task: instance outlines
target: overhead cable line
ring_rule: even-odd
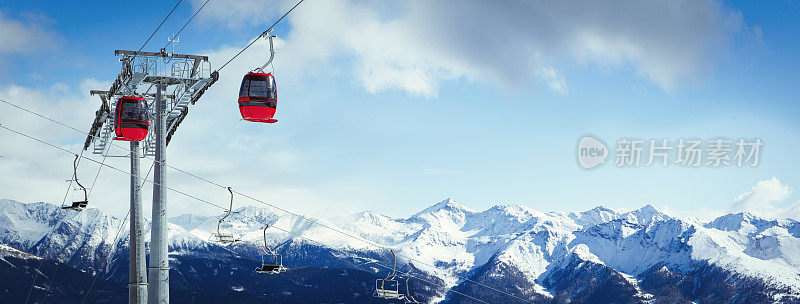
[[[113,241],[112,246],[117,247],[116,243],[117,243],[118,238],[125,225],[130,214],[130,210],[129,208],[128,212],[120,225],[119,229],[118,229]],[[82,304],[86,302],[97,279],[99,272],[100,271],[94,271],[93,278],[91,283],[87,291],[86,292],[85,296],[81,303]],[[109,261],[111,254],[108,255],[106,259],[106,266]]]
[[[39,117],[67,128],[69,128],[82,133],[81,131],[63,123],[50,118],[38,113],[1,99],[0,102],[2,102]],[[40,262],[36,270],[34,278],[27,297],[25,303],[28,303],[32,290],[35,285],[38,274],[42,263]],[[64,205],[74,182],[77,180],[73,179],[70,179],[68,186],[65,192],[65,195],[60,206]],[[100,166],[90,188],[89,197],[99,176],[102,166]],[[60,218],[57,223],[64,219],[66,214],[64,209],[60,209],[59,214]],[[76,166],[78,166],[83,158],[84,149],[78,155]],[[51,274],[50,282],[52,282],[58,270],[59,265],[57,265],[52,276]],[[50,283],[45,292],[43,298],[46,296],[50,288]],[[56,229],[58,226],[56,225],[51,231]],[[105,156],[102,161],[105,162]]]
[[[43,258],[38,265],[34,273],[34,277],[25,302],[27,304],[29,300],[34,286],[42,265]],[[59,218],[56,223],[48,233],[49,234],[53,232],[60,225],[58,225],[66,216],[65,209],[62,208],[58,210],[58,214]],[[71,190],[72,190],[72,184],[77,180],[74,178],[70,179],[64,197],[60,206],[64,206]],[[44,299],[49,291],[50,287],[57,272],[59,267],[58,263],[53,273],[50,278],[47,288],[42,298],[42,302],[44,302]],[[80,164],[84,150],[82,150],[76,161],[75,168]]]
[[[179,0],[166,17],[161,22],[158,26],[143,44],[138,51],[134,54],[133,59],[140,53],[158,31],[173,13],[183,0]],[[28,110],[7,102],[2,101],[6,103],[19,108],[63,126],[74,129],[71,127],[59,122],[43,116],[37,113]],[[28,302],[33,288],[36,282],[36,278],[42,264],[40,260],[39,266],[37,267],[33,282],[26,298],[26,303]],[[91,192],[99,176],[100,170],[102,167],[102,162],[97,173],[90,189]],[[64,204],[69,193],[73,181],[70,181],[62,205]],[[183,26],[179,32],[183,30],[199,11]],[[79,155],[78,165],[83,158],[83,150]],[[58,270],[58,265],[53,274],[53,278]],[[106,156],[103,156],[103,163],[105,162]],[[49,290],[49,286],[45,293],[45,297]],[[209,0],[207,0],[203,7],[207,4]],[[51,281],[52,283],[52,276]]]
[[[149,42],[158,31],[169,18],[183,0],[179,0],[169,13],[161,22],[158,26],[144,43],[140,48],[134,55],[132,60],[131,61],[136,58],[136,57]]]
[[[232,61],[240,55],[251,46],[260,38],[265,36],[269,34],[275,25],[276,25],[280,22],[300,4],[305,0],[301,0],[298,2],[279,19],[276,21],[265,31],[241,50],[218,69],[215,71],[217,72],[221,71],[225,67]]]
[[[181,28],[173,37],[177,37],[186,27],[203,9],[210,1],[211,0],[206,0],[204,3],[192,16]],[[166,49],[173,41],[172,39],[169,39],[168,43],[162,48],[162,51],[165,51]]]
[[[36,271],[33,272],[33,282],[31,282],[31,286],[28,290],[28,295],[25,299],[25,304],[28,304],[28,300],[30,300],[31,296],[31,292],[33,292],[33,287],[36,286],[36,280],[39,276],[40,270],[42,267],[42,263],[46,259],[42,256],[39,261],[39,265],[36,267]],[[54,232],[58,228],[58,224],[68,215],[64,213],[64,209],[60,209],[58,212],[59,216],[61,216],[53,227],[48,234]],[[58,272],[58,264],[56,264],[56,270],[52,272],[54,276],[57,270]],[[69,193],[69,189],[67,189],[67,193]],[[52,282],[52,276],[50,281]],[[45,296],[47,293],[45,291]],[[66,197],[65,200],[66,202]]]
[[[383,264],[376,261],[372,261],[364,264],[375,264],[390,270],[394,270],[409,277],[425,282],[431,285],[437,285],[437,284],[421,277],[413,275],[411,272],[405,272],[389,266]],[[490,304],[485,301],[463,293],[455,290],[451,290],[452,292],[463,296],[475,301]],[[312,239],[306,236],[296,235],[298,238],[305,239],[320,246],[325,247],[323,243]],[[290,231],[274,226],[269,226],[272,228],[283,231],[283,232],[290,233]]]
[[[27,295],[25,303],[27,304],[30,298],[31,293],[35,284],[37,278],[40,271],[38,270],[40,269],[45,258],[41,257],[38,265],[35,272],[34,271],[34,276],[33,281],[30,288],[29,287],[29,291]]]
[[[44,294],[42,297],[42,304],[50,290],[54,279],[59,268],[60,264],[57,264],[53,274],[51,275],[50,282],[48,284]],[[97,180],[98,175],[99,177],[100,169],[102,168],[106,158],[104,157],[94,181],[93,182],[91,188],[90,186],[90,190],[89,197],[91,194],[91,190],[94,189],[94,185]],[[153,163],[145,176],[145,180],[148,178],[153,168],[155,163]],[[88,289],[87,294],[91,291],[92,286],[94,285],[94,280]],[[125,218],[126,220],[130,214],[130,208]],[[115,237],[115,240],[112,246],[115,246],[117,237]],[[144,185],[143,181],[140,187]],[[124,220],[122,226],[126,221]]]
[[[134,55],[132,61],[139,54],[174,12],[183,0],[179,0],[164,19],[160,23]],[[104,155],[90,189],[89,196],[94,189],[94,188],[106,159],[107,155]],[[41,117],[69,128],[75,129],[57,121],[51,119],[39,114],[9,103],[4,101],[6,103],[27,111]],[[38,266],[30,289],[26,298],[26,303],[28,302],[33,288],[36,282],[36,277],[42,264],[40,260],[39,266]],[[188,25],[210,0],[207,0],[201,7],[183,26],[178,32],[178,34]],[[50,286],[58,270],[58,264],[51,278],[48,287],[43,296],[42,301],[43,301],[50,289]],[[64,204],[71,188],[73,180],[71,180],[68,186],[62,205]],[[80,155],[75,154],[79,158],[76,167],[84,157],[82,153],[86,150],[82,150]],[[91,292],[91,288],[94,284],[94,279],[89,289]],[[171,39],[165,48],[172,42]],[[126,214],[126,221],[128,216]],[[120,235],[118,231],[117,236]],[[88,298],[88,291],[86,296]],[[85,302],[86,298],[82,301]],[[115,237],[115,243],[117,238]],[[62,208],[61,212],[63,212]],[[95,279],[96,281],[96,274]]]
[[[35,137],[8,127],[0,123],[0,128],[40,143],[62,151],[67,153],[74,154],[69,150]],[[227,210],[226,208],[217,204],[182,191],[161,185],[166,189],[183,195],[196,200],[223,210]],[[133,175],[123,170],[107,164],[104,164],[93,159],[83,156],[83,158],[122,173],[131,176]],[[529,300],[523,299],[508,293],[486,286],[482,284],[477,284],[509,296],[514,297],[527,302],[531,302]],[[322,225],[308,217],[298,215],[291,213],[292,214],[308,221],[330,229],[330,227]],[[146,182],[157,184],[153,181],[147,180],[145,179]],[[366,241],[362,238],[356,238],[357,239]],[[355,238],[349,234],[344,234],[346,235]],[[377,245],[379,247],[386,248],[380,245]],[[281,230],[285,231],[287,230],[279,229]],[[458,293],[460,292],[454,291],[452,291]]]
[[[0,122],[0,128],[4,129],[8,131],[54,148],[62,151],[68,153],[75,155],[73,152],[69,150],[27,134],[7,127]],[[131,176],[133,175],[128,172],[113,166],[99,162],[99,161],[83,156],[82,158],[86,159],[99,165],[107,167],[127,175]],[[178,193],[188,197],[193,198],[197,200],[203,200],[192,195],[176,189],[161,185],[164,188]],[[157,184],[156,182],[144,179],[145,181],[150,183]],[[215,204],[211,204],[219,208],[225,208]]]
[[[375,246],[382,249],[389,249],[388,247],[366,239],[327,225],[315,218],[306,216],[283,208],[274,204],[270,203],[236,190],[232,190],[232,192],[239,195],[275,209],[294,216],[300,219],[304,219],[319,226],[356,240]],[[475,281],[464,275],[455,274],[466,281],[502,294],[504,294],[525,302],[532,303],[532,301],[513,295],[488,285]],[[227,189],[227,187],[208,179],[167,164],[167,167],[175,170],[220,188]],[[398,255],[432,268],[438,270],[438,267],[413,257],[406,255],[398,254]],[[172,190],[197,200],[204,201],[204,200],[186,193],[167,187],[165,188]],[[84,134],[89,134],[62,123],[58,124]],[[29,112],[33,112],[4,100],[0,99],[0,101],[14,106]],[[130,175],[130,173],[108,166],[116,170]],[[52,121],[54,121],[40,114],[36,115]],[[225,208],[218,205],[213,205],[226,211]],[[69,151],[62,148],[54,146],[59,149]],[[94,162],[100,163],[92,159],[88,159]],[[157,184],[153,181],[146,181],[152,183]],[[9,129],[1,125],[0,127]],[[154,158],[153,162],[158,162]],[[38,141],[40,140],[30,137]],[[119,148],[125,149],[123,146]]]
[[[75,180],[77,179],[70,179],[69,181],[67,190],[61,204],[61,206],[65,206],[64,205],[72,187],[73,182],[77,181]],[[85,150],[82,150],[80,153],[79,157],[75,166],[75,167],[79,166],[80,162],[81,162],[82,158],[80,158],[83,154]],[[62,211],[64,210],[63,208]]]
[[[51,288],[53,282],[60,267],[61,263],[57,263],[55,268],[52,275],[51,275],[46,288],[41,298],[41,302],[44,303],[45,299]],[[103,166],[102,165],[106,159],[105,155],[102,160],[101,164],[98,168],[97,173],[89,189],[89,192],[86,198],[90,197],[97,181]],[[66,217],[67,211],[63,208],[59,210],[59,215],[61,217],[52,228],[48,234],[52,233],[56,229],[59,227],[58,223],[62,221]],[[77,179],[71,179],[66,193],[63,201],[62,202],[62,207],[66,200],[73,182],[77,182]],[[83,149],[79,155],[77,155],[76,166],[80,163],[84,151]],[[32,285],[31,290],[35,284],[36,278],[35,276]],[[39,272],[39,268],[37,268],[37,273]],[[28,297],[30,297],[30,289],[29,293]],[[41,262],[38,266],[41,267]],[[26,303],[29,301],[26,299]]]

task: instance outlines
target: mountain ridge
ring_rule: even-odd
[[[267,243],[286,256],[283,262],[290,266],[296,261],[315,267],[341,267],[380,275],[388,270],[375,265],[391,265],[387,247],[399,253],[398,268],[411,270],[441,282],[439,286],[428,286],[433,293],[427,300],[454,303],[469,302],[452,291],[469,290],[478,293],[486,292],[467,286],[474,281],[504,284],[491,276],[506,275],[516,284],[502,290],[547,303],[567,298],[599,300],[605,289],[615,288],[630,302],[648,301],[658,295],[693,300],[714,291],[691,291],[701,287],[688,285],[679,290],[663,285],[672,278],[725,278],[734,282],[758,281],[761,287],[753,292],[780,295],[784,302],[800,298],[800,223],[793,220],[767,220],[748,214],[728,214],[703,223],[672,216],[650,205],[635,210],[620,212],[601,206],[578,212],[543,212],[520,205],[497,205],[482,211],[471,210],[449,198],[405,218],[394,218],[368,211],[318,221],[356,237],[352,239],[293,215],[279,215],[266,209],[252,206],[238,208],[220,228],[241,237],[242,242],[232,245],[222,245],[209,240],[221,216],[181,215],[169,218],[170,255],[180,259],[241,259],[259,261],[263,250],[263,226],[280,227],[267,231]],[[122,220],[90,208],[80,214],[70,213],[57,223],[47,217],[58,213],[57,206],[39,203],[25,204],[9,200],[0,200],[0,242],[62,262],[81,271],[100,270],[105,278],[124,282],[123,270],[127,261],[127,224],[117,241],[112,240]],[[592,291],[567,289],[564,280],[589,281],[594,275],[608,279],[610,285],[591,285]],[[300,252],[317,252],[318,256],[298,254]],[[149,224],[147,220],[146,227],[149,242]]]

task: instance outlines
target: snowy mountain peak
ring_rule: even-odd
[[[429,207],[414,215],[414,217],[425,214],[430,213],[435,213],[441,211],[453,212],[458,213],[474,213],[474,211],[458,203],[450,198],[448,198],[440,202]]]
[[[748,212],[741,212],[739,213],[723,215],[715,219],[705,226],[709,228],[713,228],[725,231],[740,231],[744,232],[742,229],[750,231],[760,231],[770,227],[778,225],[778,221],[764,219]]]
[[[648,204],[644,206],[636,210],[636,211],[640,212],[653,213],[661,213],[661,211],[652,205],[650,204]]]
[[[189,231],[193,230],[206,221],[210,217],[190,214],[183,214],[175,217],[168,218],[168,222],[177,225],[186,230]]]
[[[380,226],[384,226],[386,222],[394,221],[388,217],[378,213],[371,211],[364,211],[359,213],[353,214],[352,216],[346,217],[349,221],[361,223],[368,223],[374,225]]]
[[[628,212],[623,216],[629,221],[637,224],[644,225],[649,225],[655,222],[666,220],[671,218],[670,216],[651,205],[647,205],[643,207],[633,211]]]
[[[429,207],[414,215],[409,219],[413,222],[419,222],[428,227],[435,227],[444,231],[457,231],[464,227],[469,217],[475,214],[475,212],[457,203],[453,200],[449,198]]]
[[[523,206],[519,205],[496,205],[488,210],[493,210],[504,213],[522,216],[527,214],[538,213],[542,213],[528,207]]]
[[[585,227],[589,227],[614,220],[619,218],[620,214],[613,210],[609,208],[602,206],[598,206],[594,208],[589,210],[576,213],[572,212],[567,214],[567,216],[580,225]]]
[[[446,199],[408,218],[397,219],[367,211],[318,221],[356,237],[351,239],[307,220],[290,215],[277,215],[269,209],[249,206],[240,208],[223,222],[220,229],[244,241],[233,245],[211,242],[211,235],[216,232],[222,213],[214,216],[182,215],[169,219],[170,258],[203,258],[224,259],[232,254],[245,256],[257,261],[262,250],[265,224],[275,228],[267,231],[268,244],[284,244],[285,256],[292,256],[292,249],[301,252],[330,252],[335,258],[301,261],[291,258],[284,262],[325,266],[350,257],[375,257],[389,247],[416,261],[413,266],[446,282],[447,288],[460,284],[464,273],[481,273],[482,269],[493,269],[514,277],[515,282],[552,288],[557,280],[568,282],[613,274],[643,278],[662,267],[682,274],[712,274],[707,271],[693,272],[703,267],[723,270],[725,277],[758,278],[764,282],[781,282],[790,288],[784,293],[792,293],[800,287],[800,222],[765,220],[746,213],[729,214],[703,226],[670,216],[650,205],[628,212],[620,212],[601,206],[582,212],[542,212],[519,205],[500,205],[478,212],[470,210],[451,199]],[[49,259],[56,259],[80,270],[101,269],[114,270],[107,263],[124,263],[127,229],[121,220],[93,208],[80,213],[69,213],[62,221],[55,216],[61,212],[58,205],[16,202],[3,199],[0,203],[0,242]],[[20,254],[18,249],[0,247],[0,261],[4,254]],[[149,240],[149,227],[145,227],[145,239]],[[122,241],[114,242],[118,230]],[[502,261],[494,269],[491,261]],[[661,275],[673,276],[669,271]]]
[[[542,212],[524,206],[516,205],[497,205],[487,210],[479,213],[475,215],[475,220],[472,226],[475,228],[488,225],[490,223],[503,225],[505,226],[519,224],[527,222],[535,218],[550,218],[550,216]]]
[[[231,216],[235,219],[248,219],[265,221],[266,220],[276,218],[277,216],[276,214],[265,208],[258,207],[254,206],[244,206],[234,210],[234,214]]]
[[[600,205],[599,205],[594,208],[587,211],[585,212],[589,212],[608,213],[616,213],[616,211],[607,207]]]

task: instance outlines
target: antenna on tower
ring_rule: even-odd
[[[172,52],[169,54],[171,55],[175,53],[175,48],[176,44],[180,41],[180,38],[177,36],[172,37],[172,36],[167,40],[171,43],[172,47]]]

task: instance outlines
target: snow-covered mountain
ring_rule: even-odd
[[[392,218],[368,211],[325,220],[300,218],[256,207],[239,208],[220,228],[241,238],[242,242],[226,245],[211,241],[211,234],[216,232],[219,216],[180,215],[169,219],[170,254],[176,276],[187,285],[203,285],[205,274],[196,266],[213,269],[209,280],[219,279],[228,288],[246,291],[261,287],[236,280],[245,272],[252,273],[248,266],[260,260],[263,244],[262,228],[269,223],[267,240],[271,247],[278,245],[286,266],[311,266],[321,269],[348,269],[374,275],[385,275],[389,270],[380,265],[392,265],[387,247],[398,253],[400,270],[410,271],[429,279],[430,283],[417,282],[419,297],[429,302],[470,303],[475,302],[459,293],[477,297],[491,303],[550,303],[575,302],[655,303],[710,302],[763,303],[800,301],[800,223],[793,220],[767,220],[745,213],[725,215],[708,222],[673,217],[649,205],[626,213],[602,207],[580,212],[543,212],[516,205],[496,206],[484,211],[474,211],[448,198],[407,218]],[[127,281],[127,225],[120,227],[122,220],[92,209],[80,213],[60,211],[57,206],[41,203],[24,204],[9,200],[0,200],[0,241],[36,255],[60,261],[81,271],[99,271],[107,281]],[[361,299],[373,283],[353,281],[355,297]],[[219,273],[228,273],[229,278],[219,278]],[[120,239],[114,240],[121,227]]]

